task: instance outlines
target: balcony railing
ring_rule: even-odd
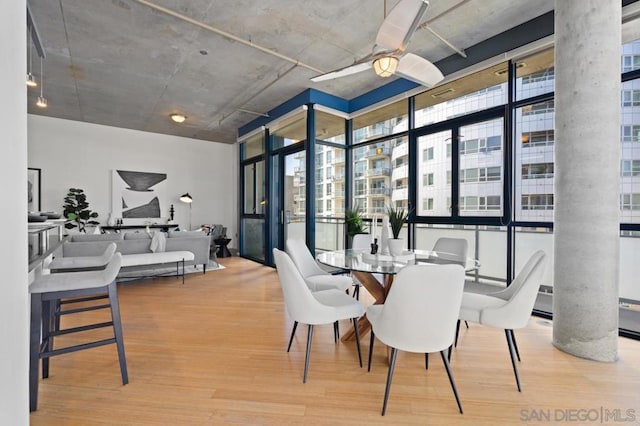
[[[369,194],[374,195],[390,195],[391,191],[391,189],[389,188],[385,188],[373,187],[369,189]]]
[[[365,157],[369,158],[370,157],[384,156],[388,156],[392,153],[389,147],[369,147],[365,153]]]
[[[384,168],[376,168],[367,170],[366,176],[379,176],[383,175],[385,176],[389,176],[391,172],[391,169],[387,167],[382,167]]]

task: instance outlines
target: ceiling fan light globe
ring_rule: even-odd
[[[373,62],[373,66],[374,70],[378,76],[383,77],[389,77],[395,73],[399,62],[397,58],[392,56],[385,56],[377,59]]]

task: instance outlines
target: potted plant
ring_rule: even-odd
[[[70,188],[64,200],[63,211],[63,215],[69,222],[65,223],[65,229],[71,229],[78,228],[79,233],[80,232],[86,233],[86,225],[99,225],[99,221],[93,220],[98,217],[98,213],[90,211],[86,196],[84,193],[83,189],[74,188]]]
[[[403,240],[398,237],[404,224],[408,218],[410,211],[400,207],[387,206],[387,212],[392,233],[394,239],[389,239],[388,242],[389,251],[391,255],[396,256],[402,253],[405,244]]]
[[[365,230],[365,226],[361,215],[362,213],[360,206],[356,205],[354,208],[350,208],[346,210],[345,215],[345,221],[347,228],[347,235],[349,238],[349,244],[354,235],[366,233]]]

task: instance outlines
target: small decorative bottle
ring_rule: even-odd
[[[371,243],[371,253],[369,253],[373,255],[377,254],[378,248],[378,243],[377,245],[378,240],[379,239],[375,238],[373,243]]]

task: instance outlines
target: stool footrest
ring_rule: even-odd
[[[65,299],[60,302],[61,305],[64,304],[78,303],[81,302],[97,300],[104,299],[109,297],[107,293],[106,293],[102,295],[93,296],[89,297],[82,297],[69,299]]]
[[[56,336],[69,334],[77,332],[81,332],[106,327],[113,326],[113,321],[108,321],[110,322],[105,322],[92,324],[70,328],[62,330],[54,331],[50,332],[50,336]]]
[[[56,315],[60,315],[58,316],[77,313],[102,309],[108,308],[112,305],[108,304],[103,304],[101,305],[95,305],[86,307],[71,309],[59,310],[61,311],[56,312]]]
[[[53,356],[74,352],[80,350],[88,349],[96,347],[104,346],[104,345],[116,343],[116,339],[113,338],[108,339],[86,343],[58,349],[41,353],[39,358],[47,358]]]

